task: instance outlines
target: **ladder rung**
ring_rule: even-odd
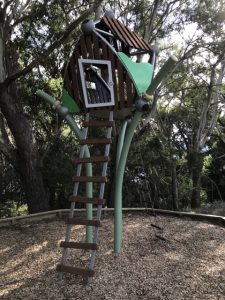
[[[107,156],[92,156],[94,157],[80,158],[74,158],[73,162],[76,163],[92,163],[103,162],[107,162],[111,159]]]
[[[60,247],[66,248],[81,249],[96,250],[98,249],[98,245],[95,243],[91,243],[75,242],[71,242],[61,241],[60,243]]]
[[[98,138],[96,139],[83,139],[79,141],[80,145],[93,144],[110,144],[112,143],[112,139],[108,138]]]
[[[94,268],[96,253],[98,249],[97,241],[99,228],[101,225],[100,219],[102,206],[105,202],[104,196],[105,184],[107,181],[106,171],[108,163],[110,159],[109,156],[110,144],[112,144],[112,130],[115,123],[112,121],[113,117],[113,111],[110,111],[109,120],[89,120],[89,112],[86,116],[86,121],[82,123],[84,128],[84,138],[80,140],[80,145],[82,145],[79,158],[74,158],[73,163],[79,164],[78,167],[77,172],[73,178],[76,190],[73,195],[68,198],[71,203],[70,216],[64,221],[67,224],[65,240],[60,242],[60,246],[62,249],[62,261],[57,265],[56,269],[59,273],[61,279],[62,273],[69,273],[83,276],[83,277],[88,279],[88,284],[95,273]],[[68,265],[66,263],[69,253],[69,249],[81,249],[90,251],[90,255],[89,268],[79,268]],[[70,241],[71,230],[73,225],[80,225],[87,229],[90,225],[94,231],[93,239],[93,243]],[[77,218],[73,217],[73,213],[75,206],[75,202],[87,204],[94,204],[98,205],[97,217],[91,220],[85,217]],[[99,196],[89,197],[81,196],[77,195],[79,184],[79,182],[84,183],[91,182],[95,183],[94,187],[98,182],[100,186]],[[96,166],[102,168],[102,173],[99,173],[98,169],[95,176],[82,176],[82,164],[86,164],[88,163],[100,163]],[[105,148],[105,154],[95,155],[89,157],[84,157],[84,148],[86,144],[86,147],[98,145]],[[99,127],[105,127],[106,135],[99,137],[87,138],[88,130],[88,126]]]
[[[89,203],[94,204],[101,205],[105,203],[105,199],[95,198],[97,197],[92,198],[77,196],[73,196],[73,195],[69,197],[69,201],[71,202],[86,203],[84,204]]]
[[[107,182],[107,177],[103,176],[74,176],[73,179],[74,182],[91,182],[100,183]]]
[[[80,275],[84,277],[93,277],[95,272],[92,270],[85,269],[73,267],[71,266],[67,266],[59,264],[58,264],[56,268],[56,270],[60,272],[64,272],[74,274]]]
[[[77,225],[81,225],[92,226],[99,227],[100,225],[100,221],[98,220],[91,220],[81,219],[69,218],[66,220],[66,224]]]
[[[83,127],[93,126],[94,127],[112,127],[114,125],[114,121],[107,121],[101,120],[95,121],[97,120],[90,120],[92,121],[87,121],[89,122],[85,121],[83,123]]]

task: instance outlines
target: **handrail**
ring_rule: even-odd
[[[193,219],[200,220],[200,221],[205,220],[209,221],[218,225],[225,226],[225,217],[223,216],[205,214],[201,214],[190,212],[175,211],[158,209],[146,208],[123,208],[122,211],[125,212],[144,212],[148,213],[149,212],[154,213],[160,215],[165,215],[177,217],[189,217]],[[31,220],[31,221],[57,217],[63,217],[63,216],[68,214],[69,209],[58,209],[60,210],[55,210],[38,213],[28,215],[24,216],[20,216],[2,219],[0,219],[0,227],[14,225],[21,222],[22,221],[27,221]],[[105,212],[113,213],[114,212],[114,208],[103,208],[102,210]],[[86,209],[80,209],[76,211],[78,212],[76,213],[85,213]]]

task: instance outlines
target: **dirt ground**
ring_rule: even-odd
[[[65,223],[61,220],[35,222],[0,228],[0,299],[58,299],[129,299],[133,300],[140,299],[172,299],[176,300],[189,299],[195,299],[214,300],[225,299],[225,228],[207,223],[185,219],[161,216],[155,217],[143,213],[141,214],[128,214],[124,216],[124,239],[122,252],[118,255],[113,254],[113,218],[109,216],[104,216],[100,230],[99,248],[96,263],[96,275],[92,284],[88,286],[84,285],[81,278],[69,274],[61,281],[57,279],[55,267],[60,257],[61,251],[58,245],[60,241],[64,239]],[[87,255],[79,250],[71,250],[72,264],[78,266],[87,264]],[[81,242],[84,237],[83,226],[77,226],[73,233]],[[161,230],[152,227],[151,223],[164,228]]]

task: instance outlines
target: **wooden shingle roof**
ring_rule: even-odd
[[[117,38],[122,42],[129,47],[140,50],[151,51],[151,49],[147,42],[142,38],[138,36],[135,32],[133,32],[127,27],[120,22],[120,21],[113,18],[107,17],[103,17],[101,21],[100,26],[106,26],[108,30],[110,30],[115,36]]]

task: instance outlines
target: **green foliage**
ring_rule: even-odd
[[[184,176],[187,175],[184,173],[182,174],[180,174],[178,181],[178,186],[179,204],[180,208],[185,211],[189,211],[191,210],[190,201],[192,189],[192,184],[191,180],[188,176]]]
[[[190,210],[190,201],[193,187],[192,174],[199,170],[202,185],[200,195],[202,203],[224,200],[225,189],[224,130],[224,119],[219,120],[222,131],[218,134],[214,125],[214,130],[209,130],[214,114],[214,108],[217,107],[215,125],[222,108],[225,86],[223,81],[218,90],[218,102],[210,103],[210,98],[215,92],[217,80],[221,65],[217,65],[212,74],[213,67],[216,61],[224,56],[224,22],[225,18],[224,1],[160,1],[154,20],[150,22],[155,1],[139,0],[141,1],[109,1],[107,8],[111,4],[120,19],[144,37],[150,29],[149,42],[163,45],[159,60],[159,65],[164,61],[170,50],[182,59],[182,63],[175,71],[173,75],[158,92],[159,104],[154,119],[145,130],[138,132],[130,150],[124,185],[124,206],[133,207],[141,206],[172,209],[172,167],[176,169],[179,209]],[[78,154],[78,146],[69,129],[50,107],[35,96],[36,89],[42,89],[59,99],[61,93],[62,77],[67,61],[80,31],[76,28],[67,43],[62,43],[59,48],[40,60],[38,67],[17,81],[18,99],[21,103],[37,139],[41,158],[40,167],[43,173],[46,189],[50,197],[51,209],[68,207],[67,198],[73,188],[71,177],[74,171],[71,159]],[[7,56],[10,60],[10,72],[28,66],[32,58],[36,57],[56,41],[71,21],[88,8],[89,1],[71,1],[52,0],[48,1],[31,1],[21,20],[13,30],[13,34],[7,42]],[[26,213],[26,199],[15,169],[14,170],[1,155],[0,162],[0,217],[11,216]],[[196,34],[189,38],[184,32],[189,24],[196,27]],[[207,109],[205,114],[207,119],[203,125],[203,108]],[[8,133],[10,140],[15,144],[12,134]],[[204,134],[209,138],[201,143]],[[179,37],[175,42],[171,37]],[[216,80],[210,80],[214,74]],[[101,135],[100,130],[96,135]],[[113,192],[108,190],[109,195]]]
[[[210,141],[211,150],[210,151],[210,156],[205,165],[203,186],[206,191],[207,195],[207,201],[210,202],[219,201],[223,200],[224,202],[223,196],[225,192],[225,164],[224,147],[224,143],[222,139],[219,139],[218,134],[214,135]]]
[[[19,203],[15,201],[8,201],[4,203],[0,203],[0,218],[7,218],[19,216],[23,216],[28,214],[28,212],[27,205],[25,204],[19,205]]]

